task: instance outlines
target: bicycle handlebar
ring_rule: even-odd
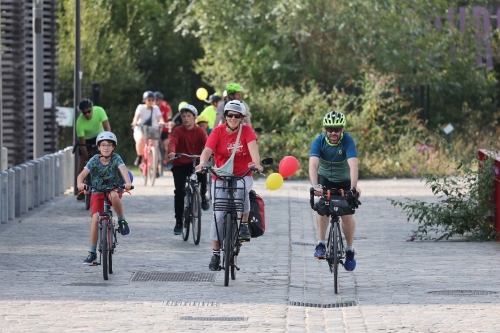
[[[124,186],[123,185],[119,185],[111,186],[101,188],[93,187],[95,186],[85,184],[84,186],[84,190],[89,192],[93,189],[97,192],[102,193],[106,193],[111,191],[117,188],[122,190],[126,190]],[[130,190],[134,189],[134,188],[133,184],[130,189]]]
[[[181,157],[186,157],[192,159],[192,160],[200,158],[201,155],[192,155],[181,153],[176,153],[174,158],[171,160],[177,159]]]
[[[342,189],[335,189],[337,188],[327,189],[321,185],[320,184],[322,192],[321,197],[326,200],[329,201],[332,195],[343,196],[347,197],[349,199],[353,199],[353,203],[357,206],[361,204],[361,203],[358,199],[359,197],[357,192],[347,191],[347,192]],[[314,200],[316,188],[312,187],[310,189],[310,201],[311,209],[313,209],[314,205]]]
[[[76,144],[75,142],[73,149],[72,154],[74,154],[77,148],[78,147],[82,146],[86,146],[88,148],[96,148],[98,147],[94,144],[82,143],[77,142]]]
[[[200,172],[203,171],[208,171],[214,174],[216,177],[220,179],[224,177],[235,178],[242,178],[246,176],[251,171],[263,176],[265,176],[265,174],[260,172],[255,168],[254,167],[250,167],[244,174],[240,176],[232,175],[220,175],[210,166],[205,166],[201,168]]]

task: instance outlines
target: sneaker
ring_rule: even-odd
[[[210,206],[210,204],[209,204],[207,199],[206,196],[203,196],[202,199],[202,209],[205,211],[209,210]]]
[[[137,156],[134,162],[135,167],[136,166],[139,166],[141,164],[142,160],[142,156]]]
[[[241,223],[240,226],[239,230],[239,234],[241,241],[249,241],[251,240],[251,236],[249,230],[248,223]]]
[[[326,249],[324,244],[323,243],[319,243],[315,248],[314,257],[320,259],[324,259],[325,257],[325,251]]]
[[[79,193],[81,194],[78,194],[76,199],[79,201],[83,201],[85,198],[85,194],[83,193]]]
[[[220,269],[220,256],[214,254],[211,259],[209,266],[209,269],[212,271],[219,271]]]
[[[130,229],[126,220],[120,220],[122,221],[118,221],[118,226],[119,224],[118,231],[122,234],[120,235],[126,236],[130,234]]]
[[[97,259],[97,256],[95,252],[90,252],[89,250],[89,253],[87,257],[84,261],[83,263],[84,265],[86,264],[90,265],[94,263],[93,262]]]
[[[183,226],[182,219],[177,219],[176,222],[176,224],[174,228],[174,235],[181,235],[182,233]]]
[[[344,265],[344,268],[348,271],[352,271],[355,269],[356,265],[356,261],[354,257],[355,256],[355,252],[353,251],[347,251],[346,253],[346,257]]]

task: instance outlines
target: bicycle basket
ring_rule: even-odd
[[[237,181],[240,179],[244,181],[242,178],[233,178],[233,184],[234,185],[230,186],[228,179],[217,179],[214,183],[214,211],[221,211],[228,212],[232,211],[243,212],[245,199],[247,194],[243,187],[239,186]],[[245,192],[243,198],[229,198],[229,193],[232,192],[235,196],[237,190]]]
[[[144,135],[145,138],[148,139],[156,140],[160,139],[161,133],[161,128],[157,127],[143,125],[142,128]]]
[[[355,213],[355,209],[352,208],[350,198],[343,196],[331,196],[331,200],[327,206],[326,202],[324,198],[320,198],[314,205],[313,210],[317,211],[319,215],[326,216],[337,216],[352,215]]]

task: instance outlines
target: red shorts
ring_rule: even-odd
[[[98,193],[96,194],[92,194],[90,198],[90,200],[91,216],[96,213],[100,213],[104,211],[104,194],[102,193]],[[118,189],[114,189],[113,191],[117,192],[119,196],[120,200],[122,198],[123,192],[118,192]],[[111,207],[112,205],[109,194],[108,192],[108,202]]]

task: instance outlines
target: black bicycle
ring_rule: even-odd
[[[244,178],[248,173],[252,171],[265,176],[264,174],[259,172],[253,166],[249,165],[249,169],[241,176],[218,174],[212,167],[208,166],[203,167],[202,170],[208,171],[215,175],[216,179],[213,186],[214,190],[213,197],[213,202],[214,220],[216,211],[224,211],[223,222],[224,232],[223,240],[218,239],[219,244],[223,257],[221,269],[225,270],[224,279],[224,285],[229,286],[229,275],[231,272],[231,279],[235,281],[236,273],[240,269],[237,265],[237,257],[243,242],[239,236],[239,229],[241,221],[241,215],[244,209],[244,205],[246,193]],[[266,158],[261,161],[262,165],[267,165],[273,162],[273,158]],[[236,191],[243,189],[244,193],[243,198],[235,198]],[[227,192],[227,198],[221,198],[216,196],[219,191]],[[242,181],[243,187],[237,185],[239,181]],[[216,227],[217,235],[219,235],[218,227],[216,222]]]
[[[104,212],[99,213],[98,222],[99,229],[98,250],[100,253],[100,258],[99,263],[95,263],[95,265],[102,265],[103,271],[103,276],[104,280],[108,280],[108,273],[113,274],[113,261],[112,257],[118,244],[116,234],[117,230],[115,221],[113,217],[113,213],[110,206],[107,198],[110,192],[118,188],[121,192],[126,189],[122,186],[116,186],[101,188],[94,187],[90,185],[85,185],[85,190],[89,192],[93,190],[96,193],[104,193]],[[130,189],[134,189],[133,185]]]
[[[190,227],[192,224],[192,233],[194,244],[198,245],[200,240],[201,230],[201,199],[200,188],[196,171],[195,172],[196,163],[199,159],[200,155],[190,155],[182,153],[177,153],[175,158],[184,157],[190,158],[192,161],[192,173],[186,178],[184,203],[183,224],[183,229],[182,233],[184,242],[188,240],[190,231]]]
[[[334,274],[334,288],[335,294],[338,294],[338,270],[339,264],[344,265],[345,251],[341,228],[341,216],[354,214],[356,205],[361,204],[355,195],[351,191],[345,192],[341,189],[328,189],[322,188],[323,192],[319,201],[315,203],[314,198],[314,188],[310,188],[310,204],[312,209],[318,212],[318,214],[325,216],[330,216],[330,226],[326,248],[325,259],[330,267],[330,271]]]
[[[96,149],[96,145],[94,144],[90,144],[86,143],[84,144],[77,142],[74,146],[73,150],[73,154],[74,154],[78,146],[83,146],[87,147],[88,157],[88,158],[85,162],[85,164],[92,158],[97,151]],[[85,209],[88,210],[90,209],[90,198],[91,194],[87,191],[85,191],[84,194]],[[91,174],[89,173],[85,179],[85,181],[84,179],[85,184],[91,184],[92,180]]]

